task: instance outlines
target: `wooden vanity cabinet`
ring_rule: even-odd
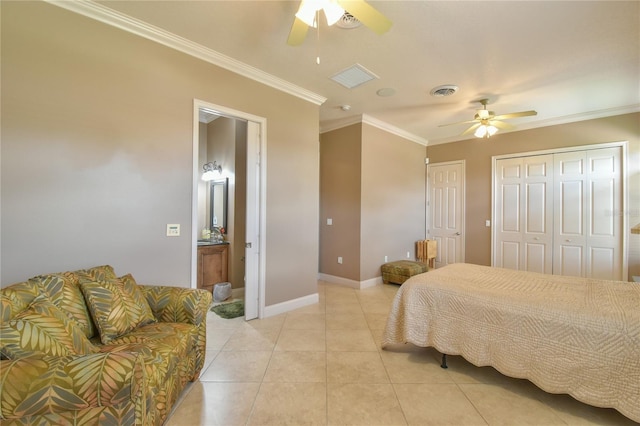
[[[212,293],[215,284],[228,281],[228,242],[222,244],[206,245],[198,246],[197,251],[198,262],[197,271],[197,284],[198,288],[205,289]]]

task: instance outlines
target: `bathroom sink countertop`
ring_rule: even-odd
[[[230,243],[228,241],[218,242],[211,240],[198,240],[197,245],[198,243],[198,246],[219,245],[228,244]]]

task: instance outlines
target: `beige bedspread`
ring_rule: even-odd
[[[433,347],[444,354],[461,355],[476,366],[492,366],[505,375],[527,379],[549,393],[566,393],[581,401],[594,406],[615,408],[627,417],[640,422],[640,284],[538,274],[467,264],[454,264],[412,277],[398,290],[387,323],[382,345],[410,342],[418,346]]]

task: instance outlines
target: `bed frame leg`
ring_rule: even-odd
[[[441,368],[446,369],[448,368],[446,360],[446,354],[443,354],[442,357]]]

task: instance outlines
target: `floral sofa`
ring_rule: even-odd
[[[188,382],[196,380],[203,366],[206,346],[206,317],[212,298],[211,293],[201,290],[170,287],[137,285],[131,274],[117,278],[112,267],[107,265],[83,270],[38,276],[2,289],[0,295],[0,425],[95,425],[99,424],[140,425],[160,425],[165,421],[176,399]]]

